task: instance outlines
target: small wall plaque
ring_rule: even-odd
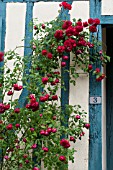
[[[101,97],[99,97],[93,96],[95,97],[90,97],[90,102],[89,100],[90,104],[101,104]]]

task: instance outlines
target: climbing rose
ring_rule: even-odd
[[[59,160],[61,161],[65,161],[66,159],[66,157],[62,155],[63,156],[59,156]]]
[[[47,50],[43,49],[42,51],[42,55],[45,55],[43,56],[47,55]]]
[[[71,10],[72,8],[72,6],[65,1],[64,1],[59,5],[61,6],[65,7],[63,8],[66,9]]]
[[[33,149],[37,148],[37,144],[34,144],[30,147]]]
[[[88,26],[88,22],[83,22],[83,26],[86,27]]]
[[[13,92],[11,90],[7,92],[8,97],[9,96],[13,94]]]
[[[59,46],[58,45],[57,50],[59,53],[63,53],[65,51],[65,47],[63,46]]]
[[[4,53],[2,52],[0,52],[0,61],[1,63],[4,59],[3,60]]]
[[[48,80],[49,80],[48,77],[43,77],[42,79],[42,83],[45,84],[47,84]]]
[[[15,91],[19,91],[24,87],[22,86],[17,84],[13,84],[13,85]]]
[[[100,24],[100,20],[97,18],[95,18],[94,21],[94,25],[99,25]]]
[[[42,147],[42,149],[44,152],[48,152],[50,150],[46,147]]]
[[[72,22],[68,20],[66,22],[65,20],[62,26],[62,29],[66,29],[72,25]]]
[[[8,124],[6,127],[7,130],[12,130],[13,127],[12,124]]]
[[[89,24],[93,24],[94,23],[94,19],[90,18],[89,17],[88,22]]]
[[[55,34],[54,35],[55,38],[58,39],[62,39],[63,38],[63,34],[64,34],[62,30],[56,30]]]
[[[89,129],[90,127],[90,123],[89,125],[88,123],[84,125],[86,129]]]
[[[92,70],[93,66],[90,64],[89,63],[88,68],[89,71]]]
[[[41,170],[39,168],[35,167],[31,170]]]
[[[60,141],[60,145],[64,147],[65,148],[69,148],[70,146],[70,145],[69,141],[65,139],[61,139]]]
[[[48,53],[47,55],[48,59],[52,59],[53,56],[52,53]]]
[[[93,33],[96,32],[97,32],[97,30],[96,26],[93,25],[89,27],[89,31]]]

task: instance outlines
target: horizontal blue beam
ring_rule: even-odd
[[[101,24],[113,24],[113,15],[101,15],[100,22],[101,20]]]

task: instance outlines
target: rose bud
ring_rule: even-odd
[[[26,163],[29,163],[29,160],[25,160]]]
[[[41,135],[45,135],[45,131],[43,130],[41,130],[40,133]]]
[[[26,144],[27,140],[26,138],[25,138],[23,138],[23,142],[25,142]]]
[[[26,159],[28,156],[27,154],[24,154],[23,157],[24,158]]]
[[[20,128],[20,124],[16,124],[15,126],[16,128]]]
[[[70,141],[71,141],[75,142],[75,138],[72,136],[70,136]]]
[[[88,68],[89,71],[92,70],[93,66],[90,64],[89,63]]]
[[[76,115],[75,117],[76,119],[80,119],[80,115]]]
[[[34,26],[34,30],[37,30],[38,28],[35,24]]]
[[[42,29],[45,29],[45,25],[43,23],[42,25]]]
[[[42,55],[45,55],[43,56],[47,55],[47,50],[43,49],[42,51]]]
[[[70,57],[66,56],[61,57],[65,60],[69,60],[67,59]]]
[[[84,125],[88,130],[90,127],[90,123],[89,125],[88,123]]]
[[[66,66],[66,62],[61,62],[61,67],[65,67]]]
[[[47,84],[48,80],[49,80],[48,77],[43,77],[42,79],[42,83],[45,84]]]

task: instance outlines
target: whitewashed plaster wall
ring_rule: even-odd
[[[101,14],[104,15],[113,15],[113,0],[102,0],[102,7]]]
[[[24,38],[25,20],[26,4],[24,3],[8,3],[7,6],[7,13],[6,28],[7,28],[6,32],[5,51],[10,50],[8,49],[13,49],[17,46],[23,45],[23,41],[20,41]],[[81,75],[77,82],[76,87],[75,87],[71,85],[70,88],[70,104],[80,104],[85,111],[88,112],[88,101],[89,87],[88,76],[83,74],[81,74]],[[77,151],[75,154],[75,164],[69,163],[69,170],[88,170],[88,140],[89,136],[88,131],[85,131],[85,135],[80,142],[79,139],[76,144],[71,144],[74,146]],[[38,21],[41,22],[45,21],[49,21],[55,17],[57,16],[57,12],[59,7],[59,3],[54,2],[56,3],[50,2],[52,3],[48,3],[38,2],[40,3],[35,3],[33,12],[34,18],[38,18]],[[70,12],[71,16],[71,19],[75,17],[76,19],[82,18],[84,22],[88,19],[89,15],[89,2],[86,2],[82,1],[80,2],[74,2],[73,5],[72,11]],[[22,55],[23,55],[23,49],[19,49],[16,51]],[[7,64],[11,67],[13,67],[13,63],[12,61]],[[16,94],[15,97],[17,98],[20,94]],[[6,102],[9,98],[5,98]]]

